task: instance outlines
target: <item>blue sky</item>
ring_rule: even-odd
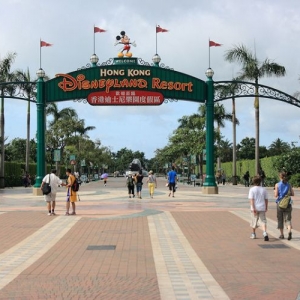
[[[29,69],[33,78],[39,66],[39,44],[40,38],[54,46],[42,48],[42,67],[51,78],[58,73],[68,73],[87,64],[93,52],[93,25],[98,26],[108,31],[96,34],[96,51],[101,63],[117,55],[119,47],[114,46],[115,38],[123,29],[138,46],[132,49],[133,55],[151,63],[155,51],[155,28],[157,24],[170,31],[158,34],[158,52],[164,64],[176,70],[205,80],[205,72],[208,67],[208,39],[224,45],[211,48],[211,66],[215,73],[214,81],[229,80],[238,75],[241,66],[225,62],[224,57],[226,50],[241,44],[256,52],[257,57],[261,60],[268,58],[286,67],[287,75],[283,78],[264,78],[259,82],[290,94],[300,90],[299,72],[300,34],[300,2],[296,0],[280,1],[262,0],[244,1],[236,0],[218,1],[187,0],[182,2],[150,0],[152,1],[101,1],[91,0],[84,2],[77,0],[46,1],[42,0],[0,0],[1,13],[0,24],[0,59],[13,50],[18,54],[13,69]],[[193,102],[181,101],[163,104],[157,107],[94,107],[86,104],[70,101],[59,103],[59,108],[74,107],[87,125],[97,127],[89,134],[92,139],[100,138],[103,146],[110,147],[113,152],[125,147],[137,151],[143,151],[148,159],[154,157],[154,151],[165,146],[169,137],[178,125],[178,119],[196,112],[199,104]],[[278,137],[287,142],[299,141],[300,127],[299,109],[279,101],[267,99],[260,99],[260,145],[268,146]],[[18,100],[5,100],[5,135],[10,140],[16,137],[26,138],[26,103]],[[237,143],[246,136],[255,138],[253,98],[241,98],[236,100],[236,110],[240,125],[237,129]],[[31,136],[34,137],[36,132],[36,106],[32,103]],[[226,127],[221,131],[224,137],[232,141],[232,123],[226,123]],[[222,101],[228,112],[231,112],[231,100]]]

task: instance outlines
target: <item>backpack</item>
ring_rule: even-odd
[[[127,181],[127,185],[130,186],[134,185],[133,184],[133,179],[130,175],[130,177],[128,177]]]
[[[80,187],[78,179],[75,177],[75,180],[73,184],[72,185],[72,191],[76,192],[79,191],[79,185]]]

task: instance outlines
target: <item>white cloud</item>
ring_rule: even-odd
[[[229,0],[221,2],[216,0],[206,1],[187,0],[182,2],[150,0],[140,1],[135,0],[123,1],[101,1],[91,0],[86,2],[66,0],[41,1],[33,0],[24,1],[0,0],[1,11],[0,26],[0,59],[10,51],[15,51],[19,54],[13,67],[23,69],[29,68],[33,77],[39,66],[39,38],[55,45],[42,49],[42,67],[51,78],[58,72],[68,73],[87,64],[93,52],[93,24],[107,30],[106,33],[96,34],[95,39],[96,52],[101,62],[117,55],[118,46],[114,47],[115,38],[123,29],[138,46],[131,49],[134,55],[150,62],[155,52],[155,25],[158,24],[170,32],[158,34],[158,52],[164,64],[176,70],[205,80],[205,72],[208,67],[208,38],[224,46],[211,48],[211,67],[215,70],[214,80],[230,80],[240,69],[240,65],[224,62],[224,53],[234,45],[244,44],[255,52],[261,61],[268,57],[285,66],[288,74],[283,78],[264,78],[260,82],[290,94],[300,89],[299,80],[299,57],[300,44],[298,40],[300,28],[300,2],[293,0],[286,2],[269,0],[265,1],[256,0],[250,1]],[[197,112],[198,104],[184,101],[165,104],[158,107],[92,107],[87,104],[70,101],[58,104],[60,108],[70,106],[75,107],[81,118],[85,119],[87,125],[94,125],[97,129],[90,133],[91,138],[100,138],[103,145],[112,147],[116,151],[123,147],[144,151],[147,158],[151,158],[155,149],[162,147],[168,142],[168,137],[177,126],[177,120],[183,116]],[[297,140],[299,136],[299,108],[275,100],[265,99],[260,101],[261,135],[261,144],[267,146],[278,137],[287,142]],[[26,136],[26,102],[14,100],[5,100],[5,135],[10,138]],[[238,142],[246,136],[255,137],[253,98],[241,98],[236,100],[237,116],[242,124],[237,128]],[[31,104],[32,118],[31,135],[35,136],[36,126],[36,106]],[[221,134],[232,141],[232,124],[227,123]],[[231,100],[222,102],[231,112]]]

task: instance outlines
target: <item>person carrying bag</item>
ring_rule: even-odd
[[[280,234],[279,238],[284,240],[284,235],[283,231],[284,227],[284,223],[287,226],[288,230],[288,240],[292,240],[292,233],[291,231],[292,225],[291,221],[292,217],[292,201],[291,196],[294,196],[294,192],[292,187],[291,186],[288,182],[288,180],[286,172],[281,172],[279,175],[280,180],[275,186],[274,191],[274,195],[276,199],[277,209],[277,216],[278,224],[277,228],[280,230]]]

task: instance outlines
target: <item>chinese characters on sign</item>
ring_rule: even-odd
[[[161,93],[155,92],[144,91],[130,90],[119,90],[117,91],[110,91],[109,93],[103,92],[95,92],[88,95],[88,103],[91,105],[160,105],[164,102],[164,97]]]

